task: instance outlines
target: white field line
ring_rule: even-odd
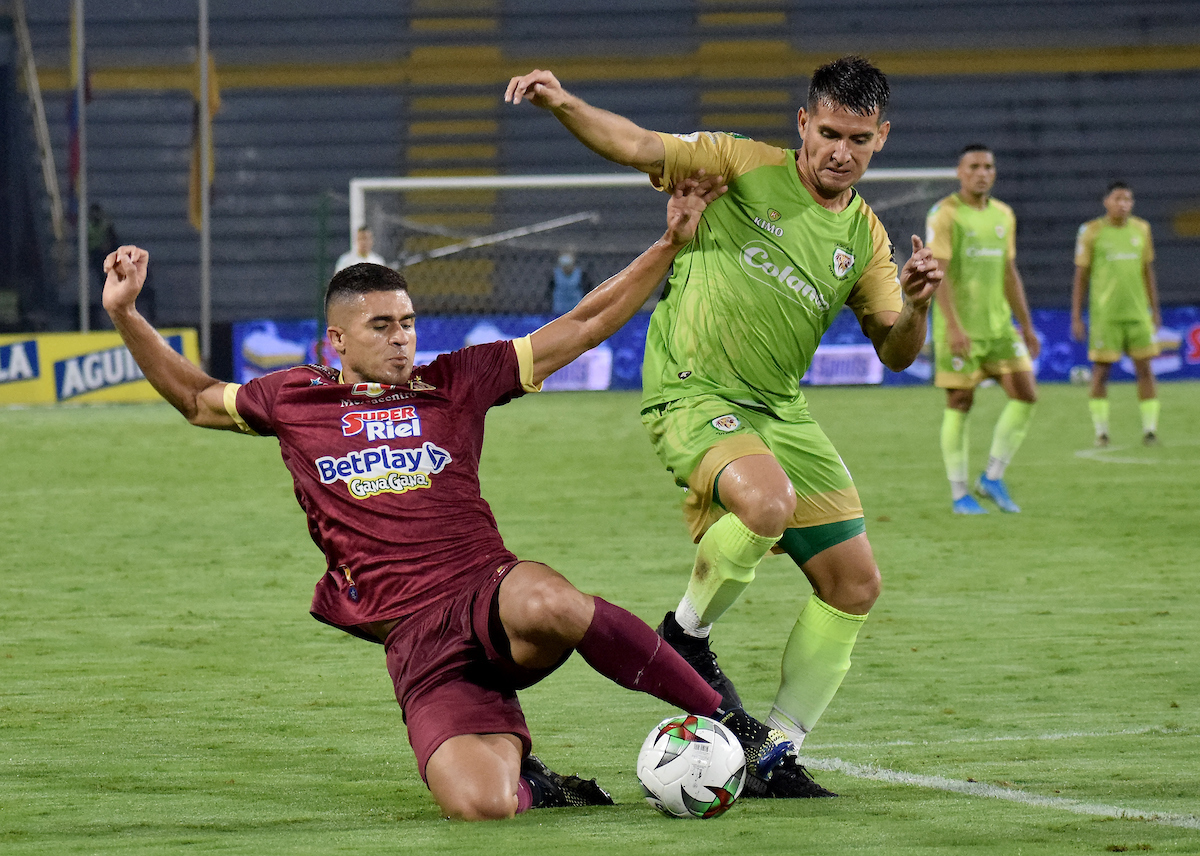
[[[1128,446],[1111,446],[1102,448],[1091,448],[1078,450],[1074,452],[1075,457],[1102,463],[1117,464],[1131,464],[1146,465],[1169,464],[1189,465],[1195,462],[1186,460],[1158,458],[1128,457],[1114,454],[1134,447]],[[1200,445],[1196,440],[1184,439],[1172,442],[1171,446],[1176,448]]]
[[[978,797],[999,799],[1031,806],[1061,810],[1077,814],[1128,820],[1137,820],[1186,829],[1200,830],[1200,818],[1193,815],[1185,815],[1085,802],[1068,798],[1045,796],[985,783],[951,779],[939,776],[922,775],[845,761],[837,758],[817,758],[801,755],[801,762],[813,769],[838,772],[854,777],[894,784],[926,788]]]
[[[1041,741],[1052,741],[1072,739],[1093,739],[1102,737],[1133,736],[1152,734],[1177,734],[1190,733],[1185,729],[1171,729],[1155,726],[1109,731],[1082,731],[1058,732],[1035,735],[1005,735],[999,736],[954,738],[943,740],[898,740],[882,742],[845,742],[823,743],[815,747],[819,749],[874,748],[884,746],[936,746],[954,744],[972,744],[1006,742]]]

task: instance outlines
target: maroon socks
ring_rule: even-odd
[[[721,695],[706,683],[686,661],[644,622],[629,612],[598,597],[594,597],[595,611],[593,620],[577,648],[584,660],[598,672],[626,688],[647,693],[693,714],[710,715],[720,706]]]

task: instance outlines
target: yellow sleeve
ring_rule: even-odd
[[[1143,263],[1149,263],[1154,261],[1155,255],[1152,234],[1150,224],[1144,220],[1139,220],[1138,224],[1144,233],[1145,247],[1143,255]]]
[[[688,177],[699,169],[704,169],[708,175],[722,175],[727,182],[758,167],[783,164],[788,158],[787,150],[756,141],[734,136],[728,133],[703,131],[685,135],[675,135],[657,132],[666,147],[663,174],[649,176],[654,186],[668,193],[673,191],[676,182]]]
[[[864,317],[885,311],[900,312],[903,307],[903,299],[898,279],[898,270],[893,258],[893,249],[885,228],[873,212],[869,210],[869,221],[874,250],[871,260],[862,275],[849,294],[846,303],[854,312],[860,323]]]
[[[237,391],[241,388],[241,384],[231,383],[227,383],[223,390],[223,401],[226,411],[241,432],[252,436],[259,436],[254,430],[249,427],[245,420],[238,411],[236,405],[236,401]]]
[[[1095,221],[1089,221],[1080,227],[1077,234],[1074,263],[1077,267],[1090,268],[1092,264],[1095,239],[1099,223]]]
[[[518,360],[519,375],[522,389],[526,392],[542,392],[542,384],[533,384],[533,354],[531,340],[529,336],[511,340]]]
[[[936,259],[951,260],[953,253],[952,243],[955,208],[951,198],[947,197],[936,204],[930,210],[926,219],[926,236],[925,243]]]

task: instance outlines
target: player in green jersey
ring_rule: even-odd
[[[1145,220],[1132,216],[1134,196],[1127,184],[1117,181],[1109,185],[1103,201],[1106,216],[1081,225],[1076,243],[1072,311],[1072,335],[1081,342],[1087,334],[1082,312],[1084,298],[1090,288],[1089,311],[1090,330],[1088,355],[1093,367],[1089,404],[1094,424],[1096,446],[1108,446],[1109,405],[1106,388],[1112,364],[1125,352],[1134,362],[1145,445],[1157,443],[1157,423],[1160,408],[1150,360],[1159,353],[1154,331],[1162,324],[1153,262],[1154,252],[1150,226]]]
[[[1041,348],[1031,321],[1022,281],[1015,263],[1015,218],[1010,207],[990,196],[996,177],[994,154],[982,143],[964,147],[957,166],[960,190],[934,204],[927,218],[926,242],[946,274],[937,294],[934,313],[935,385],[948,391],[940,439],[951,490],[953,511],[958,514],[987,514],[968,490],[968,416],[978,384],[989,376],[997,381],[1010,399],[995,426],[987,467],[975,482],[976,493],[995,502],[1003,512],[1019,512],[1003,480],[1004,472],[1027,434],[1037,396],[1031,358],[1036,358]],[[1021,327],[1019,334],[1012,324],[1014,314]]]
[[[850,666],[850,650],[880,590],[880,575],[867,539],[858,491],[835,449],[811,417],[799,384],[822,336],[843,305],[851,307],[883,363],[894,371],[908,367],[923,345],[927,311],[942,274],[918,237],[899,277],[885,229],[853,187],[888,136],[886,77],[863,58],[846,57],[815,70],[805,106],[798,111],[799,149],[787,150],[724,133],[702,132],[681,136],[653,132],[569,94],[550,72],[538,70],[510,81],[505,100],[518,104],[523,98],[551,111],[582,143],[608,159],[646,172],[665,191],[698,168],[724,176],[730,191],[707,209],[696,238],[677,259],[663,299],[652,316],[643,373],[643,417],[658,455],[687,493],[686,514],[699,550],[687,589],[677,609],[666,616],[659,632],[735,706],[741,700],[707,644],[711,627],[754,578],[756,566],[773,547],[791,555],[814,588],[785,646],[780,687],[767,721],[799,745],[829,703]],[[792,756],[769,780],[748,785],[753,795],[783,797],[832,795],[809,778]]]

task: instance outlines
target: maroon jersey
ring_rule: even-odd
[[[328,560],[327,571],[317,584],[311,609],[315,617],[342,628],[400,617],[459,591],[459,580],[516,560],[504,546],[491,510],[481,495],[478,472],[486,411],[532,389],[532,352],[527,338],[466,348],[440,357],[427,366],[416,368],[407,386],[341,383],[338,371],[320,366],[299,366],[226,388],[226,407],[243,432],[278,436],[283,461],[293,476],[296,496],[307,516],[311,536]]]

